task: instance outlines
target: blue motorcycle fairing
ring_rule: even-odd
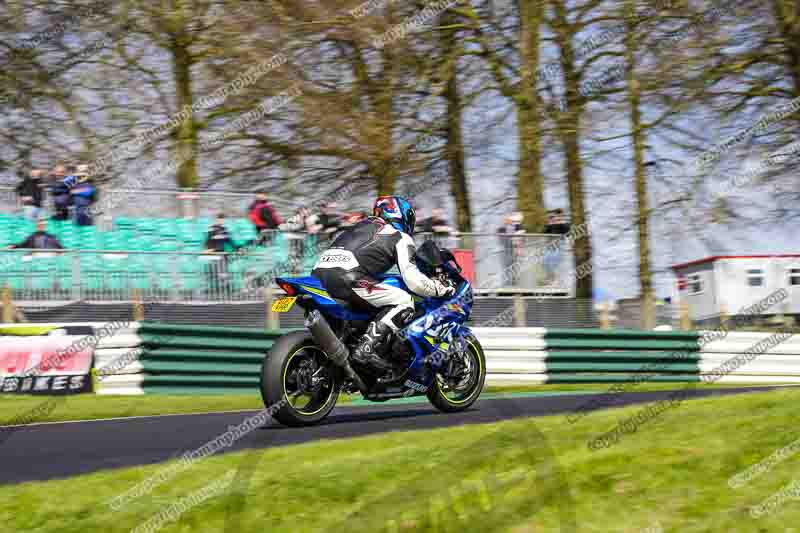
[[[298,294],[304,294],[311,297],[315,306],[325,315],[343,320],[356,321],[371,320],[371,314],[351,310],[344,307],[330,295],[317,278],[310,276],[304,276],[306,277],[276,278],[276,282],[280,285],[285,284],[289,285],[295,289]]]
[[[404,329],[407,340],[414,350],[415,358],[409,369],[409,375],[416,377],[415,381],[427,387],[432,384],[434,377],[433,372],[426,372],[425,363],[429,363],[433,369],[437,369],[447,360],[446,356],[453,347],[458,350],[463,349],[464,339],[471,334],[471,330],[465,324],[471,314],[472,300],[472,290],[467,282],[453,297],[443,302],[437,299],[425,299],[423,304],[427,312],[412,322]],[[438,353],[441,357],[433,357]]]

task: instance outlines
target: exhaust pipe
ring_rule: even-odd
[[[364,396],[368,396],[369,392],[364,382],[352,368],[348,361],[350,354],[348,349],[335,334],[327,321],[318,310],[312,310],[308,315],[305,322],[305,326],[309,329],[315,342],[321,347],[331,361],[338,366],[342,367],[347,375],[352,379]]]

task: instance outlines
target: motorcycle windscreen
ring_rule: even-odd
[[[431,275],[441,271],[441,267],[448,262],[452,262],[457,271],[461,273],[461,268],[458,264],[452,252],[446,249],[440,249],[434,242],[429,240],[424,242],[417,250],[415,256],[417,260],[417,264],[421,271],[427,275]]]

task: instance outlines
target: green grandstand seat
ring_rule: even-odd
[[[25,240],[34,230],[28,231],[28,229],[22,225],[17,225],[9,230],[9,234],[10,238],[12,244],[17,244]]]
[[[98,253],[80,253],[80,277],[83,287],[92,290],[99,290],[103,288],[103,273],[104,275],[103,260]]]
[[[99,249],[111,251],[175,251],[198,252],[204,250],[207,233],[214,218],[186,219],[128,217],[116,217],[112,231],[99,231],[95,226],[77,226],[71,221],[48,221],[48,231],[56,236],[65,248],[78,249]],[[95,290],[106,288],[119,290],[134,287],[145,290],[150,288],[171,289],[177,280],[172,271],[177,268],[178,286],[184,290],[194,290],[206,285],[206,263],[199,260],[197,256],[141,255],[130,253],[127,257],[104,254],[80,254],[80,282],[85,288]],[[72,255],[66,254],[55,258],[16,266],[8,273],[9,283],[16,288],[23,288],[27,285],[36,288],[49,288],[57,279],[61,287],[70,287],[72,280],[73,268]],[[232,287],[236,289],[241,286],[245,274],[249,272],[266,273],[275,264],[285,263],[289,248],[286,238],[278,234],[273,245],[265,248],[249,248],[246,254],[234,257],[229,266]],[[0,247],[22,241],[35,230],[35,222],[15,215],[1,215],[0,220]],[[236,244],[242,246],[256,238],[255,228],[247,218],[227,218],[226,224]],[[305,257],[305,269],[309,270],[316,258]],[[177,261],[174,268],[170,261]],[[307,250],[313,245],[308,242]]]
[[[57,262],[55,257],[45,257],[34,255],[29,262],[29,270],[31,285],[31,289],[42,290],[48,290],[53,287],[55,280],[58,276]]]
[[[203,265],[197,256],[189,255],[182,255],[178,257],[178,278],[180,286],[185,290],[195,290],[200,288],[202,283],[204,269]]]
[[[52,234],[58,238],[63,234],[68,223],[67,221],[54,220],[50,219],[48,223],[47,231]]]
[[[187,274],[182,274],[179,280],[182,288],[185,290],[195,290],[200,289],[203,285],[203,275],[199,273],[185,273]]]
[[[108,288],[116,290],[128,289],[130,276],[128,269],[129,257],[122,257],[115,259],[106,258],[105,267],[107,278],[107,284]]]
[[[22,290],[25,286],[25,274],[18,272],[14,272],[16,273],[9,274],[4,281],[9,285],[11,289],[18,290]]]
[[[64,248],[71,249],[75,249],[80,248],[80,239],[77,234],[69,233],[64,233],[59,240]]]
[[[176,237],[172,236],[166,236],[162,235],[157,239],[151,241],[151,251],[178,251],[180,248],[180,244]]]
[[[78,226],[76,230],[80,243],[80,248],[86,250],[95,250],[99,249],[101,244],[100,242],[99,233],[94,226]]]
[[[138,232],[151,232],[155,233],[158,229],[158,220],[149,218],[136,218],[135,221],[135,227]]]
[[[149,256],[137,254],[130,254],[125,264],[128,279],[131,287],[143,290],[150,288],[149,269]]]
[[[135,220],[128,217],[116,217],[114,220],[114,226],[115,230],[130,229],[134,229],[136,224]]]
[[[72,284],[73,262],[73,256],[69,254],[58,255],[55,260],[56,266],[57,278],[61,287],[64,288],[71,288]]]
[[[136,251],[153,251],[156,246],[159,239],[157,235],[149,233],[138,233],[130,240],[130,249]]]
[[[118,240],[124,243],[124,249],[130,249],[131,244],[136,237],[135,231],[128,229],[121,229],[119,230],[115,230],[113,233]]]
[[[173,288],[174,284],[173,268],[177,268],[177,265],[173,265],[173,258],[167,255],[154,254],[149,256],[150,260],[149,271],[155,275],[155,287],[160,289],[167,290]]]
[[[177,238],[178,232],[177,221],[174,219],[160,219],[157,223],[158,232],[162,237],[166,237]]]

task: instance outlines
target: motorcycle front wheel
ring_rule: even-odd
[[[478,398],[482,390],[486,376],[486,364],[484,351],[474,335],[470,335],[464,339],[465,351],[451,355],[451,361],[446,362],[435,375],[433,383],[427,392],[427,396],[432,405],[441,411],[449,413],[463,411],[470,407]]]
[[[341,385],[340,374],[322,349],[315,345],[310,333],[305,332],[295,332],[283,336],[276,341],[262,364],[260,384],[262,398],[266,407],[281,406],[271,415],[279,422],[288,426],[305,426],[317,424],[327,416],[336,405]]]

